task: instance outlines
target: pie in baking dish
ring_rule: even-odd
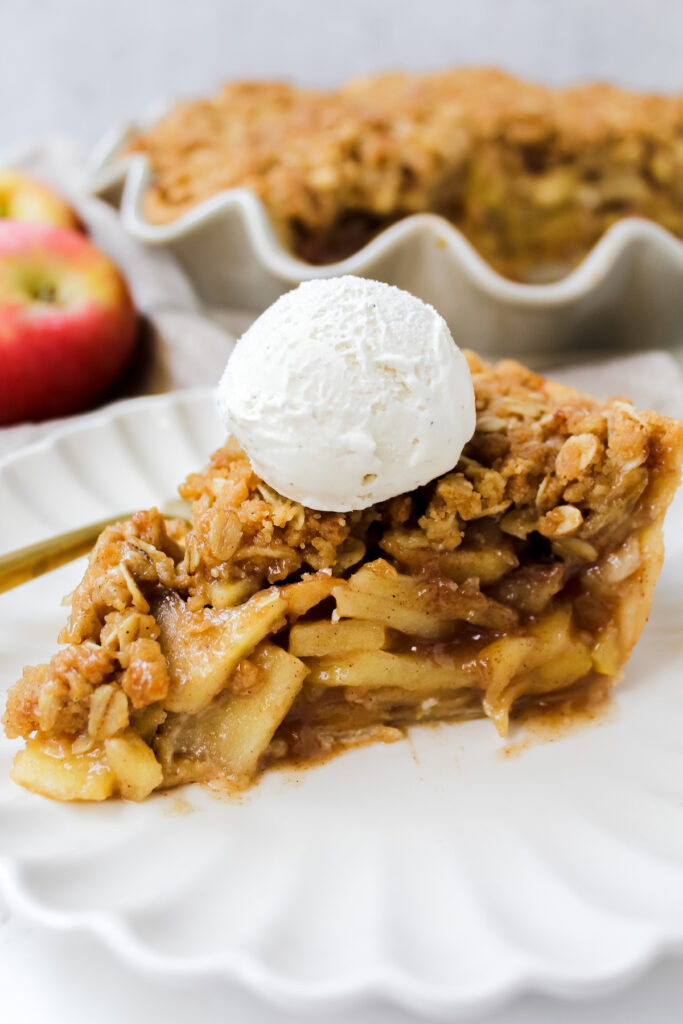
[[[579,261],[612,223],[630,214],[648,218],[683,238],[683,97],[634,94],[600,83],[553,90],[490,68],[464,68],[436,74],[387,74],[350,83],[335,92],[321,92],[276,82],[230,82],[215,96],[176,105],[160,122],[132,138],[129,148],[147,155],[154,175],[143,204],[146,218],[154,224],[170,222],[221,190],[246,187],[263,201],[285,245],[310,263],[330,263],[354,253],[382,229],[406,215],[423,212],[439,213],[457,226],[491,265],[510,278],[526,281],[556,279]]]
[[[662,526],[683,462],[683,424],[616,399],[602,403],[552,382],[509,360],[490,367],[468,353],[476,396],[477,430],[454,469],[423,487],[358,512],[316,512],[274,493],[253,471],[243,451],[232,440],[213,454],[207,468],[184,481],[179,492],[192,503],[192,522],[166,521],[153,508],[103,531],[75,594],[59,650],[48,664],[27,668],[9,694],[3,722],[8,736],[26,739],[13,768],[14,780],[37,793],[64,800],[101,800],[117,793],[139,801],[154,790],[192,781],[243,788],[272,763],[316,758],[353,743],[397,738],[410,723],[486,716],[505,734],[510,716],[535,705],[568,704],[617,679],[646,621],[663,554]]]

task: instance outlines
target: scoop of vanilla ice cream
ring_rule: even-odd
[[[218,388],[218,406],[226,425],[244,448],[255,471],[276,491],[313,509],[342,512],[361,509],[418,487],[453,468],[475,428],[474,390],[468,365],[442,317],[430,306],[405,291],[376,281],[348,276],[308,282],[281,297],[259,317],[237,342]]]

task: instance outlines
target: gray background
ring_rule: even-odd
[[[110,125],[134,115],[151,101],[168,95],[204,91],[230,76],[281,76],[305,82],[331,84],[344,77],[386,67],[430,68],[459,63],[492,63],[554,83],[596,76],[645,89],[683,90],[683,0],[221,0],[0,0],[0,145],[48,129],[59,129],[93,140]]]

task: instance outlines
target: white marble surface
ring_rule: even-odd
[[[683,90],[683,3],[673,0],[240,0],[0,0],[0,146],[44,130],[58,129],[90,139],[160,96],[206,90],[226,76],[271,75],[324,84],[381,67],[429,68],[464,62],[491,62],[553,83],[594,76],[641,88]],[[216,983],[168,991],[152,979],[144,979],[119,963],[87,936],[45,932],[15,917],[0,901],[0,1019],[15,1024],[49,1021],[60,1024],[96,1019],[98,1024],[163,1019],[165,1023],[229,1020],[242,1024],[270,1024],[295,1020],[272,1012]],[[530,998],[479,1020],[487,1024],[599,1024],[672,1024],[681,1020],[683,973],[680,961],[661,964],[624,992],[589,1005]],[[409,1021],[407,1016],[380,1009],[370,1013],[328,1016],[325,1024],[385,1024]]]

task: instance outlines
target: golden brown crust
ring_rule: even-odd
[[[48,665],[25,668],[21,681],[10,691],[3,721],[8,737],[28,736],[36,730],[46,734],[55,733],[77,733],[87,724],[90,698],[93,692],[109,675],[113,668],[113,659],[107,650],[94,644],[68,645],[56,653]]]
[[[120,680],[121,689],[126,695],[135,709],[140,709],[165,698],[168,692],[169,680],[166,661],[156,640],[148,638],[140,638],[132,642],[125,652],[125,657],[121,659],[121,663],[126,665]]]
[[[560,90],[549,89],[492,69],[465,68],[429,75],[389,74],[352,82],[335,92],[322,92],[275,82],[227,83],[216,96],[178,105],[156,125],[133,140],[131,148],[148,154],[155,176],[146,198],[146,215],[154,224],[171,221],[202,200],[226,188],[245,187],[261,198],[287,243],[312,262],[330,262],[360,247],[380,228],[407,214],[432,210],[452,220],[495,267],[519,280],[555,273],[578,260],[613,221],[630,213],[650,218],[683,236],[683,97],[634,94],[601,83]]]

